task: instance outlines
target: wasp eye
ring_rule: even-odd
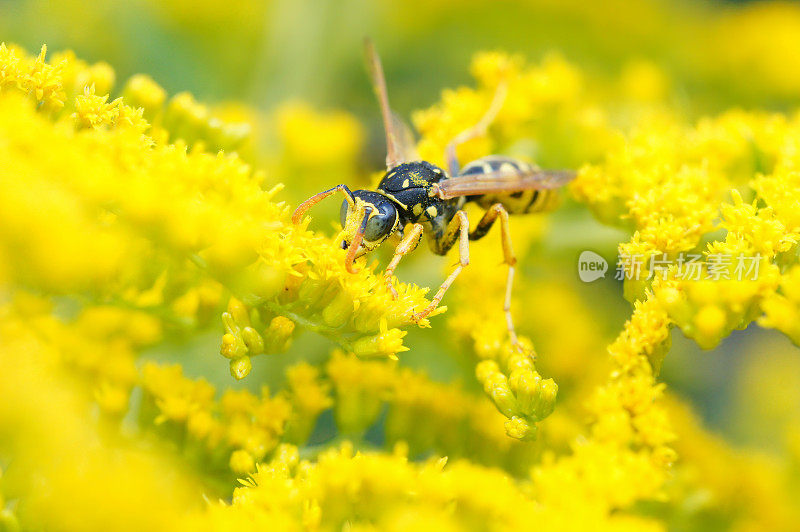
[[[340,211],[340,216],[341,226],[344,228],[346,224],[347,217],[349,210],[349,205],[348,201],[344,200],[342,204]]]
[[[371,242],[380,241],[387,237],[394,228],[397,215],[396,210],[392,209],[380,209],[378,213],[370,218],[365,226],[364,239]]]

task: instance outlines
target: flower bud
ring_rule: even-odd
[[[503,424],[506,432],[509,437],[524,441],[530,441],[536,439],[538,429],[536,425],[521,417],[514,416]]]
[[[242,338],[244,343],[247,347],[249,356],[253,356],[264,353],[265,345],[263,337],[253,328],[248,326],[243,328],[241,332]]]
[[[79,90],[83,90],[86,87],[95,86],[96,93],[102,95],[110,93],[115,83],[115,73],[113,69],[108,63],[102,62],[98,62],[88,67],[86,71],[82,72],[78,81]],[[130,106],[130,102],[125,102]]]
[[[723,334],[726,327],[727,317],[725,311],[716,305],[710,304],[704,306],[695,314],[694,322],[697,329],[697,335],[695,339],[700,346],[707,349],[716,345]]]
[[[189,434],[198,440],[201,440],[208,436],[212,430],[214,425],[214,420],[211,415],[207,410],[199,410],[190,414],[187,423],[187,429]]]
[[[161,115],[166,96],[166,91],[150,77],[142,74],[138,74],[131,77],[127,82],[123,90],[122,95],[126,103],[134,107],[140,107],[144,109],[144,116],[151,122]]]
[[[171,139],[181,139],[190,145],[200,139],[203,130],[208,119],[208,111],[205,106],[197,103],[194,99],[192,95],[186,92],[182,92],[173,96],[168,103],[163,122],[164,127],[169,130]]]
[[[242,475],[255,471],[255,462],[252,456],[245,450],[240,449],[232,452],[229,462],[229,466],[234,473]]]
[[[387,330],[385,319],[381,324],[381,332],[376,335],[361,337],[353,343],[353,352],[360,357],[386,357],[392,359],[396,359],[399,352],[408,351],[407,347],[403,346],[402,339],[408,332],[396,328]]]
[[[314,308],[322,297],[327,289],[329,284],[321,280],[308,277],[300,285],[297,298],[304,303],[310,308]]]
[[[265,332],[264,336],[265,342],[264,351],[268,353],[278,353],[286,351],[291,344],[293,332],[295,328],[295,323],[290,319],[283,316],[276,316],[270,321],[270,325]]]
[[[250,357],[246,356],[245,356],[231,360],[230,365],[230,370],[231,374],[235,379],[240,380],[244,378],[248,375],[252,368]]]
[[[531,415],[534,401],[536,401],[539,392],[539,388],[542,378],[536,373],[529,370],[519,369],[515,369],[511,374],[509,378],[509,385],[517,399],[517,405],[520,411],[526,415]]]
[[[246,285],[251,293],[255,296],[264,300],[268,300],[277,296],[284,288],[286,281],[286,272],[267,264],[262,261],[259,261],[248,267],[245,275],[246,279],[242,284]]]
[[[231,297],[227,306],[227,310],[237,325],[242,326],[246,326],[250,325],[250,322],[248,309],[242,302],[235,298]]]
[[[476,375],[478,379],[483,385],[485,393],[490,397],[499,411],[508,418],[518,414],[518,407],[516,399],[509,386],[508,380],[504,374],[499,371],[496,362],[489,360],[480,362],[476,368]]]
[[[524,353],[513,353],[508,358],[505,363],[506,368],[508,369],[509,373],[513,373],[515,371],[521,371],[534,372],[535,370],[531,355]]]
[[[555,405],[558,389],[558,385],[551,379],[546,379],[539,382],[538,391],[534,398],[532,405],[532,416],[537,420],[541,420],[547,417],[553,412]]]
[[[225,358],[236,359],[245,356],[248,350],[241,337],[231,333],[223,334],[220,352]]]
[[[488,379],[491,374],[499,372],[499,367],[494,360],[483,360],[476,365],[476,376],[479,382],[483,383]]]
[[[352,317],[355,306],[355,303],[351,295],[347,291],[343,290],[322,310],[323,321],[328,325],[332,327],[339,327],[345,324]]]

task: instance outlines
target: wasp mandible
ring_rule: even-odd
[[[469,261],[469,241],[483,238],[499,218],[504,262],[508,267],[504,307],[508,332],[512,343],[518,345],[510,310],[511,291],[516,263],[509,230],[509,214],[523,214],[545,210],[552,205],[558,189],[576,177],[574,172],[565,170],[543,170],[529,164],[509,157],[493,155],[479,159],[460,168],[456,153],[457,146],[474,138],[484,135],[502,107],[507,91],[506,82],[499,83],[489,108],[477,124],[457,135],[446,147],[447,171],[419,158],[411,131],[391,110],[381,63],[373,44],[368,38],[365,47],[371,80],[380,105],[387,144],[386,173],[375,190],[350,190],[344,183],[317,194],[302,203],[293,214],[292,221],[298,225],[304,214],[314,205],[330,195],[340,192],[345,198],[341,210],[342,227],[350,230],[342,243],[343,249],[347,249],[346,266],[348,271],[355,274],[354,261],[373,250],[391,236],[399,236],[399,242],[384,274],[387,287],[396,298],[397,293],[392,283],[393,274],[402,257],[415,249],[423,234],[427,235],[429,245],[434,254],[445,255],[458,241],[459,247],[459,262],[440,287],[427,307],[413,316],[414,321],[425,318],[438,306],[445,293]],[[473,202],[487,211],[471,232],[468,219],[463,208],[467,202]]]

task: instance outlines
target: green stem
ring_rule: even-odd
[[[262,304],[273,312],[286,317],[305,328],[312,331],[329,338],[337,343],[346,350],[352,350],[352,345],[335,329],[315,322],[304,317],[273,301],[266,301]]]

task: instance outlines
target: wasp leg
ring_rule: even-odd
[[[355,206],[353,195],[349,188],[345,184],[341,184],[326,191],[316,194],[299,205],[292,215],[292,221],[295,225],[299,224],[302,219],[302,216],[313,206],[332,194],[340,191],[345,197],[348,203],[353,207]]]
[[[384,272],[384,279],[387,287],[391,292],[394,299],[398,299],[398,294],[392,283],[392,279],[394,271],[403,256],[411,252],[417,247],[423,232],[423,227],[420,223],[415,223],[409,232],[400,242],[395,249],[394,256]]]
[[[501,232],[504,261],[508,266],[508,272],[505,295],[504,310],[509,337],[513,345],[518,346],[520,345],[516,334],[510,309],[511,305],[512,288],[516,262],[517,260],[514,254],[511,239],[508,213],[501,203],[496,203],[487,211],[474,230],[469,234],[470,240],[476,240],[483,237],[490,229],[499,216],[500,220]]]
[[[411,318],[417,321],[426,317],[436,308],[447,290],[458,276],[463,268],[469,264],[469,222],[465,211],[457,211],[456,215],[450,222],[444,234],[438,242],[436,242],[437,252],[444,254],[459,240],[459,262],[454,269],[443,283],[428,306],[420,312],[415,315]]]
[[[468,141],[480,136],[485,135],[489,125],[493,122],[503,105],[507,91],[507,85],[505,81],[501,81],[498,85],[489,108],[480,120],[475,125],[468,129],[463,131],[454,137],[446,147],[445,152],[450,177],[457,175],[460,167],[457,157],[456,150],[457,146]]]

